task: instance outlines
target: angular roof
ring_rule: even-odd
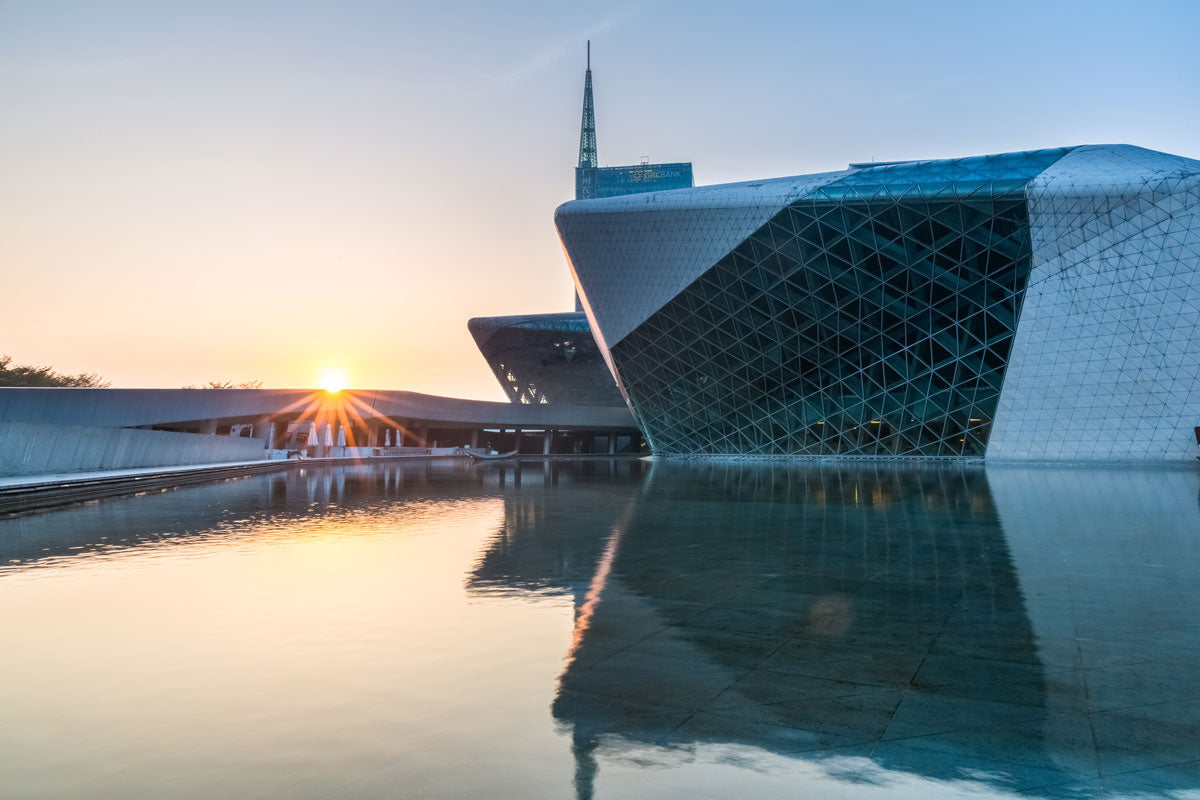
[[[595,337],[606,348],[617,342],[763,224],[782,207],[819,186],[845,176],[849,170],[832,173],[647,193],[611,198],[569,202],[556,209],[555,219],[577,286],[581,287]]]
[[[1179,169],[1196,162],[1128,145],[1089,145],[946,159],[853,165],[844,171],[700,187],[562,204],[556,211],[555,221],[596,337],[606,349],[616,344],[787,205],[803,200],[841,202],[912,198],[969,202],[972,197],[1025,191],[1027,185],[1036,184],[1044,192],[1048,178],[1077,187],[1086,180],[1118,189],[1121,182],[1137,182],[1146,170]],[[1055,169],[1059,161],[1079,165],[1071,169]],[[1081,157],[1064,160],[1071,153]]]
[[[528,330],[560,331],[574,333],[590,333],[590,327],[585,313],[572,311],[536,314],[516,315],[470,318],[467,323],[468,329],[479,346],[484,343],[499,330],[514,328]]]

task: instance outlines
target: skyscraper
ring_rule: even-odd
[[[574,312],[473,318],[467,326],[509,400],[516,403],[563,403],[585,405],[623,405],[623,400],[591,331],[590,323],[576,292]],[[588,41],[578,163],[576,170],[576,199],[602,198],[693,186],[692,164],[684,162],[665,164],[642,163],[628,166],[599,167],[593,87]]]
[[[650,164],[646,158],[641,163],[627,166],[600,167],[598,161],[592,73],[590,67],[590,44],[589,40],[585,79],[578,165],[576,169],[576,199],[588,199],[610,197],[671,189],[688,188],[694,185],[691,162]]]
[[[594,108],[592,76],[590,65],[590,39],[587,44],[587,66],[585,74],[585,84],[581,128],[578,167],[583,168],[598,168],[598,160]]]

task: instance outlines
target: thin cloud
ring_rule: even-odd
[[[655,4],[655,1],[631,5],[607,14],[593,25],[583,30],[559,37],[510,70],[494,75],[497,79],[511,84],[518,82],[527,76],[540,70],[569,56],[578,55],[581,41],[593,38],[641,14]]]

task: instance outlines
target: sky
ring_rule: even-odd
[[[68,372],[98,372],[120,387],[174,387],[213,380],[258,381],[271,388],[313,388],[328,369],[343,369],[350,387],[401,389],[498,401],[504,396],[466,330],[469,317],[570,310],[572,281],[552,224],[553,209],[573,196],[586,40],[591,38],[600,164],[691,160],[698,185],[839,169],[850,162],[960,156],[1086,143],[1127,143],[1200,158],[1200,1],[984,2],[723,2],[408,2],[0,0],[0,353]]]

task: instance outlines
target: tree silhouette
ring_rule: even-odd
[[[0,387],[53,387],[76,388],[109,388],[112,384],[95,373],[81,373],[73,375],[59,373],[49,366],[41,367],[21,364],[13,365],[11,355],[0,355]]]
[[[191,384],[183,386],[184,389],[257,389],[262,388],[262,380],[245,381],[236,383],[232,381],[210,381],[204,384],[200,385]]]

